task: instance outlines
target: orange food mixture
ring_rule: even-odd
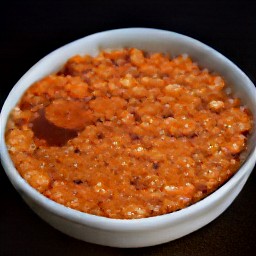
[[[25,93],[20,102],[10,116],[6,132],[6,140],[12,160],[23,178],[32,186],[48,198],[73,209],[96,215],[124,219],[149,217],[172,212],[181,209],[198,201],[215,190],[234,174],[241,164],[240,153],[246,149],[246,137],[252,126],[252,119],[248,110],[240,105],[240,101],[232,96],[222,77],[200,68],[185,54],[172,59],[160,53],[146,53],[137,49],[123,49],[110,52],[101,52],[97,57],[85,56],[75,56],[69,59],[61,71],[56,74],[46,77],[32,85]]]

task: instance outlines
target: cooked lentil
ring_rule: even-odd
[[[218,75],[201,68],[186,55],[182,55],[172,58],[160,53],[147,53],[135,48],[110,51],[103,51],[97,56],[75,56],[68,60],[61,71],[56,74],[50,75],[35,83],[28,89],[10,115],[6,131],[6,141],[12,160],[23,178],[38,191],[47,197],[68,207],[91,214],[120,219],[140,218],[166,214],[186,207],[200,200],[218,188],[234,174],[241,164],[240,153],[246,149],[246,138],[252,126],[252,118],[247,108],[240,105],[240,100],[232,95],[223,78]]]

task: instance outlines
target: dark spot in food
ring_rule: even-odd
[[[74,151],[74,153],[78,154],[79,152],[80,154],[80,151],[77,147]]]
[[[162,117],[165,119],[171,117],[173,117],[173,114],[171,109],[169,108],[164,108],[162,113]]]
[[[103,123],[103,119],[99,118],[95,121],[98,122]]]
[[[77,180],[73,180],[74,183],[78,185],[83,183],[84,182],[80,179],[75,179]]]
[[[99,133],[97,136],[98,139],[103,139],[104,138],[104,134],[103,133]]]
[[[20,129],[25,123],[26,125],[27,120],[26,122],[26,119],[20,118],[16,120],[15,119],[15,123]]]
[[[140,116],[137,112],[133,112],[130,114],[133,114],[136,122],[141,122],[141,117]]]
[[[206,185],[202,183],[198,183],[197,185],[196,183],[196,188],[200,191],[204,193],[207,193],[207,186]]]
[[[21,102],[20,107],[21,110],[24,110],[31,109],[32,105],[32,104],[26,101],[22,101],[24,102]]]
[[[130,136],[131,139],[134,140],[139,140],[140,138],[137,134],[131,133]]]
[[[171,117],[173,117],[173,114],[164,114],[162,117],[165,119]]]
[[[130,184],[136,188],[136,190],[142,190],[147,188],[147,185],[143,183],[143,181],[141,177],[137,176],[135,176],[135,178],[134,176],[130,182]]]
[[[153,164],[153,169],[155,169],[155,170],[159,168],[159,163],[155,162]]]

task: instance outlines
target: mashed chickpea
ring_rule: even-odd
[[[97,57],[85,56],[75,56],[68,60],[61,71],[46,77],[32,85],[25,93],[18,104],[13,110],[8,122],[6,133],[6,140],[11,157],[18,171],[27,182],[45,196],[68,207],[91,214],[120,219],[140,218],[166,214],[186,207],[200,200],[218,188],[234,174],[241,164],[240,155],[246,148],[247,136],[252,126],[252,118],[246,107],[240,105],[239,99],[231,95],[223,78],[204,69],[200,69],[188,56],[184,55],[171,58],[160,53],[147,53],[135,48],[110,51],[102,51]]]

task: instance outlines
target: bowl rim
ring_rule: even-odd
[[[230,188],[236,186],[237,182],[243,178],[254,164],[256,160],[256,146],[252,149],[246,160],[234,175],[224,184],[215,191],[203,199],[185,208],[178,211],[162,215],[145,218],[135,219],[114,219],[90,214],[78,211],[67,207],[49,199],[28,184],[20,175],[14,166],[8,152],[4,137],[6,124],[9,113],[7,110],[7,106],[20,87],[24,87],[23,80],[39,66],[49,58],[60,52],[70,47],[81,44],[84,40],[89,40],[114,33],[128,33],[126,32],[140,33],[144,32],[168,34],[180,39],[185,40],[196,45],[204,50],[209,51],[225,62],[239,73],[239,75],[246,79],[247,83],[256,94],[256,89],[251,81],[240,68],[220,53],[209,46],[195,39],[175,32],[165,30],[149,28],[120,28],[92,34],[71,42],[53,51],[41,59],[26,72],[15,85],[10,92],[2,108],[0,118],[1,122],[0,131],[0,143],[1,161],[5,171],[11,182],[21,195],[26,194],[34,202],[54,214],[78,224],[92,227],[103,230],[122,231],[139,231],[151,229],[159,229],[165,226],[184,221],[187,217],[191,217],[204,209],[210,209],[213,203],[218,201]],[[20,98],[22,94],[18,92]]]

